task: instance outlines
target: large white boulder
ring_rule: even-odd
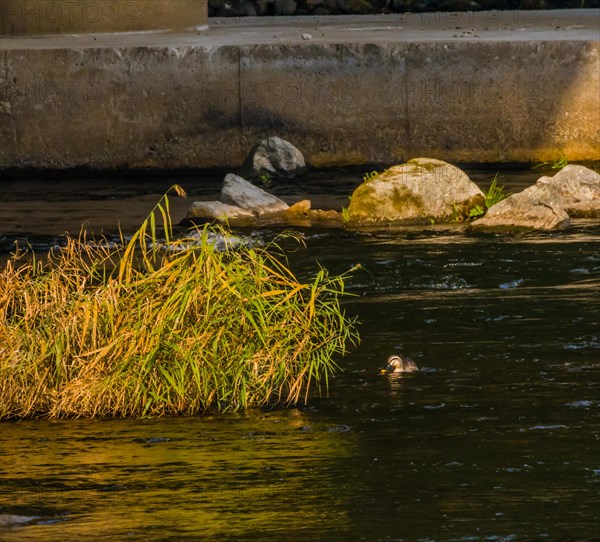
[[[484,204],[484,195],[477,185],[460,169],[440,160],[425,158],[417,158],[400,165],[394,166],[361,184],[352,195],[348,211],[349,222],[355,224],[382,224],[427,223],[431,221],[449,221],[460,216],[466,216],[470,208]]]

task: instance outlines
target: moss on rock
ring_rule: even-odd
[[[418,158],[401,165],[393,166],[380,174],[372,177],[357,188],[352,196],[348,212],[349,223],[357,225],[364,224],[404,224],[425,223],[431,221],[450,221],[455,217],[457,212],[462,216],[466,216],[471,208],[484,203],[484,196],[480,189],[472,182],[464,172],[452,165],[436,159]]]

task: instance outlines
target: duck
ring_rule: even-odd
[[[403,373],[414,372],[419,370],[414,360],[409,357],[400,355],[395,354],[388,357],[387,362],[387,367],[380,369],[380,374],[391,373]]]

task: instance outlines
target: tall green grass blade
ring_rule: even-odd
[[[274,244],[265,249],[240,247],[220,253],[208,241],[211,231],[227,236],[226,230],[197,229],[203,248],[185,250],[180,241],[173,240],[168,198],[166,194],[127,242],[121,232],[122,246],[115,250],[89,244],[84,232],[58,253],[49,254],[46,262],[16,254],[0,273],[0,394],[0,418],[34,416],[135,416],[196,413],[212,409],[226,411],[276,402],[289,403],[308,398],[311,389],[327,390],[330,374],[338,368],[331,356],[341,355],[358,339],[353,321],[347,318],[340,306],[346,276],[329,277],[323,269],[307,285],[298,281],[286,264],[280,248]],[[166,240],[159,240],[158,212]]]

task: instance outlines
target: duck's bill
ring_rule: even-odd
[[[391,372],[393,368],[393,367],[389,365],[385,368],[381,368],[379,371],[380,374],[386,374]]]

